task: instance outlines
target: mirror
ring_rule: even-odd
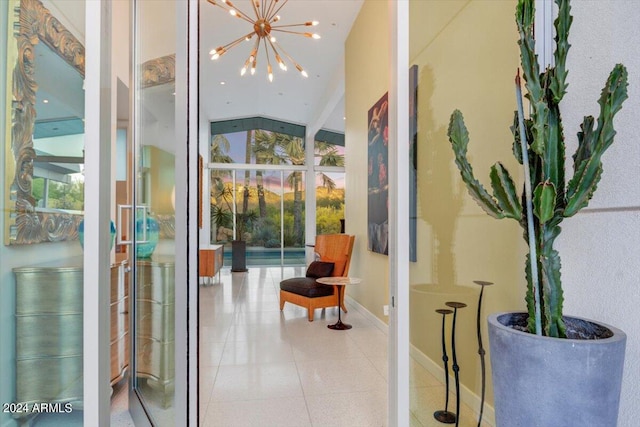
[[[20,0],[17,10],[18,25],[14,25],[15,45],[11,47],[15,63],[11,84],[7,91],[13,94],[11,114],[7,114],[8,128],[12,133],[5,138],[12,155],[7,156],[7,170],[5,210],[8,214],[4,238],[6,245],[17,245],[78,239],[77,227],[83,216],[83,184],[81,178],[84,142],[84,95],[83,86],[85,53],[83,45],[37,0]]]
[[[141,66],[141,86],[140,101],[142,106],[141,111],[141,132],[140,137],[142,144],[138,185],[139,203],[149,206],[150,212],[158,223],[160,230],[160,239],[175,239],[175,216],[171,192],[163,192],[157,190],[174,187],[173,165],[175,148],[173,139],[166,136],[175,134],[174,125],[175,65],[175,53],[146,61]],[[167,165],[162,174],[151,174],[146,164],[153,158],[157,161],[161,160]],[[151,197],[151,192],[155,192],[155,197]]]

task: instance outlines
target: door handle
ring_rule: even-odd
[[[128,210],[132,211],[133,209],[132,205],[118,205],[117,216],[116,220],[117,224],[116,226],[117,230],[117,244],[121,245],[126,244],[128,245],[133,243],[132,239],[127,240],[123,239],[122,216],[123,210]]]
[[[120,245],[129,245],[133,243],[133,239],[124,240],[123,236],[123,230],[122,226],[123,220],[123,211],[126,210],[133,212],[134,206],[132,205],[118,205],[117,218],[117,243]],[[142,229],[142,240],[138,240],[136,239],[136,243],[147,243],[147,206],[142,205],[135,206],[135,211],[141,211],[141,218],[143,226]],[[137,233],[132,233],[137,236]]]

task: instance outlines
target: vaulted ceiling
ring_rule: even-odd
[[[310,31],[320,34],[321,39],[317,40],[297,35],[272,32],[280,46],[308,72],[308,78],[304,78],[289,61],[287,71],[282,71],[277,65],[271,51],[270,55],[274,78],[271,84],[267,78],[267,63],[264,47],[258,52],[256,74],[240,76],[240,71],[252,50],[255,40],[244,41],[215,61],[211,61],[209,51],[239,38],[253,30],[250,23],[230,15],[221,8],[200,0],[200,97],[202,117],[208,121],[252,116],[256,115],[306,125],[309,131],[323,128],[339,131],[344,131],[344,43],[364,0],[284,0],[285,4],[279,12],[281,18],[277,25],[295,24],[315,20],[320,24],[311,28],[307,27],[290,28],[295,31]],[[236,0],[233,4],[248,15],[254,17],[250,0]]]

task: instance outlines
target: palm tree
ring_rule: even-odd
[[[242,213],[246,213],[248,209],[250,181],[250,170],[245,170],[245,179],[243,191],[243,196]],[[252,130],[248,130],[246,137],[246,147],[245,164],[251,164],[252,144]]]
[[[294,202],[293,206],[294,214],[294,225],[293,234],[296,241],[302,245],[303,239],[303,231],[302,210],[303,206],[302,197],[302,171],[294,171],[286,178],[289,185],[294,191]],[[304,165],[305,161],[305,151],[302,139],[291,135],[277,134],[279,142],[278,144],[283,149],[285,158],[288,159],[291,165]]]
[[[230,143],[224,135],[220,134],[213,136],[210,149],[210,161],[213,163],[226,163],[224,164],[234,163],[233,159],[227,154],[230,150]],[[231,172],[227,170],[212,169],[211,172],[212,189],[216,187],[216,182],[222,182],[224,177],[229,176]]]
[[[216,202],[211,204],[211,240],[216,241],[217,228],[226,226],[230,218],[230,212],[224,210],[221,206],[225,186],[224,183],[224,178],[231,175],[231,171],[222,169],[212,169],[210,172],[210,192],[211,196]],[[210,161],[213,163],[223,163],[225,164],[234,163],[232,158],[227,154],[230,150],[230,142],[223,134],[213,135],[213,137],[210,148]],[[215,229],[212,225],[216,225]]]
[[[339,153],[335,145],[322,141],[316,141],[316,157],[320,157],[319,166],[333,166],[344,167],[344,155]],[[322,186],[330,192],[336,188],[335,182],[329,176],[321,172]]]
[[[277,153],[277,141],[276,134],[262,130],[255,130],[253,150],[256,160],[256,164],[281,164],[282,160]],[[267,214],[263,180],[263,171],[257,169],[256,174],[256,181],[258,197],[259,212],[260,218],[266,218]]]

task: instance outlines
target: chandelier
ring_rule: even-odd
[[[252,31],[241,37],[223,46],[217,47],[209,52],[212,60],[216,60],[244,40],[251,41],[255,35],[255,41],[252,49],[240,72],[243,77],[249,68],[251,75],[255,74],[259,51],[263,46],[266,58],[268,78],[272,83],[273,75],[271,62],[273,58],[282,70],[287,71],[287,66],[281,56],[287,58],[304,77],[308,77],[307,73],[278,43],[273,33],[279,32],[299,35],[315,39],[321,38],[318,34],[308,32],[294,31],[288,29],[294,27],[306,27],[318,25],[318,21],[309,21],[297,24],[275,25],[281,19],[278,13],[289,0],[250,0],[255,18],[253,18],[239,9],[229,0],[207,0],[208,2],[225,10],[231,15],[246,21],[252,25]]]

